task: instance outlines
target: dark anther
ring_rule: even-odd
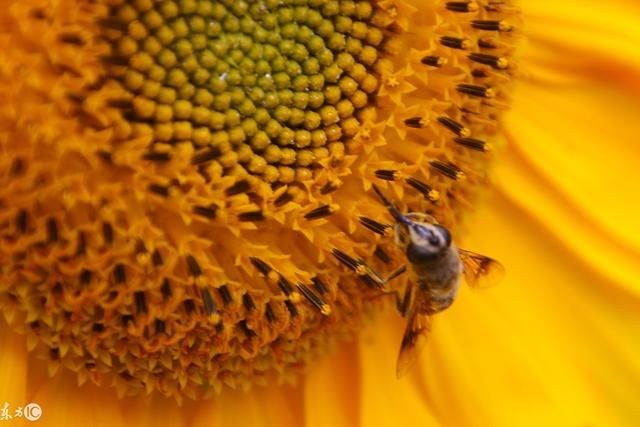
[[[493,89],[481,86],[466,84],[459,84],[455,87],[459,92],[473,96],[479,97],[490,98],[494,96]]]
[[[210,147],[199,153],[195,154],[192,158],[191,163],[195,165],[199,165],[210,161],[220,156],[221,152],[217,147]]]
[[[209,316],[215,313],[216,313],[216,305],[214,300],[208,288],[202,288],[201,293],[203,300],[205,312]]]
[[[114,237],[113,229],[111,224],[107,222],[104,222],[102,226],[102,231],[105,243],[108,245],[110,245],[113,243]]]
[[[159,319],[155,319],[155,328],[156,334],[161,334],[165,332],[165,323],[164,321]]]
[[[426,198],[430,200],[435,202],[439,199],[439,195],[437,191],[432,189],[429,185],[417,179],[412,177],[408,177],[405,181],[412,187],[417,190]]]
[[[46,12],[43,10],[39,8],[33,8],[30,13],[31,15],[34,19],[43,20],[47,18]]]
[[[49,242],[54,242],[58,241],[59,236],[58,235],[58,227],[56,222],[54,218],[49,218],[47,222],[47,226],[48,236]]]
[[[187,254],[185,258],[191,274],[196,277],[202,275],[202,271],[200,266],[197,261],[191,254]]]
[[[261,221],[265,219],[263,212],[260,210],[257,211],[249,212],[239,214],[238,216],[238,220],[242,222],[246,222]]]
[[[85,269],[83,269],[79,276],[80,280],[80,284],[85,285],[89,284],[91,280],[92,276],[92,271]]]
[[[136,246],[135,248],[136,254],[140,254],[148,252],[147,251],[144,242],[142,239],[137,239],[136,242]]]
[[[458,137],[453,139],[455,142],[463,146],[473,150],[483,152],[490,151],[490,146],[484,141],[472,138],[462,138]]]
[[[327,315],[330,313],[328,304],[321,297],[317,295],[308,287],[302,283],[298,283],[297,286],[300,291],[309,302],[314,306],[323,314]]]
[[[125,110],[129,110],[133,109],[133,103],[130,99],[122,98],[113,98],[106,101],[106,105],[107,105],[114,108]]]
[[[291,318],[296,318],[298,315],[298,311],[293,302],[292,301],[287,299],[286,301],[285,299],[285,304],[291,316]]]
[[[460,180],[464,179],[464,174],[458,167],[451,163],[445,163],[438,161],[431,161],[429,165],[437,171],[450,178],[456,180]]]
[[[169,152],[163,152],[149,151],[143,155],[143,159],[145,160],[159,162],[165,162],[170,160],[171,156]]]
[[[161,287],[161,291],[164,299],[168,299],[172,296],[172,292],[169,279],[164,277],[163,282],[163,283]]]
[[[319,294],[323,295],[327,293],[328,291],[325,285],[319,278],[319,277],[316,276],[312,278],[312,280],[314,288]]]
[[[495,49],[498,47],[497,46],[493,40],[489,39],[479,39],[478,42],[478,47],[485,49]]]
[[[225,190],[225,194],[228,196],[231,196],[243,193],[245,193],[250,189],[250,185],[248,181],[244,180],[242,180],[237,182],[233,185]]]
[[[76,252],[76,256],[81,256],[85,254],[86,252],[86,241],[85,234],[82,232],[78,232],[78,240]]]
[[[40,324],[39,321],[36,320],[30,323],[29,322],[29,327],[30,325],[31,329],[35,331],[39,329],[40,328]]]
[[[274,206],[279,207],[280,207],[293,200],[293,197],[287,192],[285,192],[279,196],[274,202]]]
[[[440,43],[444,46],[456,49],[467,49],[470,47],[470,43],[468,39],[459,38],[446,36],[440,37]]]
[[[451,118],[442,116],[437,118],[438,122],[458,136],[467,136],[470,134],[470,130]]]
[[[323,218],[333,213],[330,205],[323,205],[305,214],[304,217],[307,220],[313,220]]]
[[[487,78],[488,76],[488,75],[485,70],[478,69],[474,69],[470,72],[473,77],[478,79],[483,78]]]
[[[355,271],[359,265],[360,265],[358,261],[341,251],[335,248],[332,251],[332,253],[336,259],[350,269]]]
[[[94,323],[92,327],[92,330],[97,333],[100,333],[104,331],[104,325],[101,323]]]
[[[368,274],[364,274],[358,276],[360,280],[364,283],[369,287],[374,289],[378,289],[382,286],[380,282],[369,275]]]
[[[255,305],[252,298],[251,297],[248,293],[244,293],[242,297],[242,302],[244,306],[247,311],[252,311],[255,309]]]
[[[114,269],[114,275],[115,281],[117,284],[121,284],[125,282],[126,280],[126,272],[125,268],[123,264],[117,264]]]
[[[324,195],[331,193],[337,189],[338,188],[337,184],[331,182],[327,182],[320,190],[320,193]]]
[[[447,2],[445,6],[449,10],[455,12],[474,12],[478,10],[478,5],[474,2],[466,2],[457,1],[453,2]]]
[[[272,323],[276,319],[270,304],[268,301],[265,305],[265,315],[269,323]]]
[[[63,290],[61,282],[56,282],[52,290],[54,294],[58,295],[59,297],[63,292]]]
[[[60,356],[59,348],[55,347],[50,349],[50,356],[52,360],[58,360]]]
[[[387,224],[383,224],[370,218],[364,216],[360,216],[359,221],[362,225],[377,234],[384,236],[386,231],[390,226]]]
[[[470,53],[468,56],[469,59],[475,62],[490,66],[496,69],[505,69],[508,64],[507,59],[493,55],[478,53]]]
[[[15,177],[21,174],[25,169],[25,165],[23,160],[19,157],[15,158],[11,166],[10,171],[10,175],[11,177]]]
[[[216,215],[218,207],[214,204],[210,204],[209,206],[201,206],[197,205],[193,207],[193,213],[200,216],[204,217],[208,219],[214,219]]]
[[[218,293],[223,302],[224,307],[228,306],[232,301],[232,298],[229,290],[227,286],[225,285],[221,285],[221,286],[217,288]]]
[[[239,326],[242,330],[245,335],[250,339],[256,336],[256,333],[248,327],[247,323],[245,319],[244,319],[238,323]]]
[[[267,275],[272,269],[267,263],[255,257],[250,257],[249,259],[256,269],[262,273],[263,275]]]
[[[133,322],[134,319],[132,314],[124,314],[121,316],[121,320],[122,326],[126,328],[128,326],[129,322]]]
[[[113,290],[109,292],[107,299],[108,302],[112,302],[113,301],[117,298],[119,294],[117,290]]]
[[[148,190],[159,195],[164,197],[168,197],[169,195],[169,188],[168,186],[164,186],[157,184],[149,184],[148,186]]]
[[[58,40],[63,43],[70,44],[78,46],[80,46],[84,45],[84,41],[80,35],[75,33],[62,33],[58,35]]]
[[[280,274],[278,282],[278,285],[283,292],[284,292],[286,296],[288,296],[293,292],[293,288],[291,284],[286,278],[281,275]]]
[[[397,170],[388,170],[380,169],[375,171],[375,176],[379,179],[390,181],[395,181],[396,177]]]
[[[410,117],[412,118],[405,119],[404,122],[408,127],[415,128],[423,128],[426,124],[425,120],[421,117]]]
[[[125,66],[129,65],[129,58],[125,56],[115,55],[104,55],[99,58],[103,61],[108,64],[118,66]]]
[[[392,260],[391,258],[382,247],[378,246],[376,246],[376,248],[374,252],[374,255],[384,263],[386,264],[390,264]]]
[[[509,24],[504,21],[488,20],[473,20],[471,23],[472,27],[480,30],[491,31],[509,31],[513,28]]]
[[[22,209],[18,213],[16,217],[16,227],[19,233],[23,234],[26,233],[27,229],[28,221],[28,215],[26,210]]]
[[[134,293],[134,297],[136,308],[137,315],[138,314],[147,313],[147,308],[146,299],[144,291],[137,291]]]
[[[185,310],[187,314],[194,312],[195,308],[195,304],[193,300],[191,299],[187,299],[183,302]]]
[[[99,150],[95,153],[105,162],[111,164],[113,163],[112,154],[113,153],[103,150]]]
[[[154,265],[154,266],[159,267],[163,265],[163,261],[162,257],[160,253],[157,249],[155,249],[152,254],[152,261]]]
[[[446,64],[448,58],[436,56],[426,56],[421,59],[422,64],[434,67],[440,67]]]

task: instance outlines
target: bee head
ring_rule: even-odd
[[[448,230],[444,227],[438,224],[431,224],[412,222],[408,226],[409,242],[406,248],[406,254],[410,262],[415,263],[432,259],[438,256],[448,249],[451,244],[451,236]]]

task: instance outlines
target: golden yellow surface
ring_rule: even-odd
[[[298,384],[255,389],[251,392],[225,391],[213,401],[176,403],[163,397],[117,399],[112,389],[87,384],[78,388],[75,376],[63,371],[49,379],[45,365],[28,353],[24,340],[3,326],[0,332],[0,408],[5,400],[13,406],[36,401],[43,409],[43,418],[33,425],[242,426],[516,426],[634,426],[640,418],[640,364],[640,300],[640,205],[638,195],[640,149],[638,145],[640,100],[640,7],[634,2],[543,1],[522,2],[525,43],[517,56],[524,74],[513,93],[512,109],[505,121],[507,147],[499,149],[493,174],[496,188],[475,208],[476,215],[468,224],[464,247],[496,257],[508,268],[503,283],[481,293],[463,289],[454,306],[435,319],[435,327],[420,364],[409,377],[397,381],[393,369],[402,328],[398,314],[391,310],[371,320],[354,343],[341,345],[334,355],[314,363]],[[2,424],[21,425],[13,419]]]

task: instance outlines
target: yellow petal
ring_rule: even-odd
[[[271,384],[267,387],[258,386],[249,392],[226,390],[212,401],[200,401],[194,411],[192,427],[265,427],[275,425],[283,427],[304,425],[303,403],[302,394],[299,388],[291,386]]]
[[[561,49],[571,49],[575,52],[591,52],[591,56],[568,55],[561,58],[566,63],[586,62],[601,63],[614,60],[640,66],[640,56],[638,56],[638,45],[640,41],[640,33],[637,29],[640,25],[640,9],[635,1],[587,2],[576,0],[557,2],[550,0],[533,2],[523,2],[522,7],[527,37],[533,42],[549,47],[553,46],[549,53],[558,55]]]
[[[422,369],[415,372],[424,385],[425,395],[443,425],[487,426],[594,425],[632,425],[640,416],[640,409],[633,398],[640,393],[640,364],[636,356],[640,350],[637,328],[640,320],[640,302],[615,286],[608,277],[600,275],[560,243],[557,237],[502,193],[495,193],[471,225],[472,233],[463,247],[496,257],[506,265],[507,276],[501,284],[482,292],[471,292],[464,287],[451,309],[436,316],[433,333],[422,358]]]
[[[360,359],[361,379],[360,410],[361,426],[407,426],[418,425],[427,427],[440,425],[434,413],[416,387],[410,375],[399,380],[396,377],[396,363],[402,332],[402,324],[397,313],[387,313],[377,319],[375,325],[371,325],[360,334]]]
[[[168,398],[155,394],[150,398],[138,397],[125,399],[121,401],[121,411],[125,415],[126,425],[142,427],[155,427],[163,425],[173,427],[186,427],[191,414],[193,413],[194,402],[187,402],[180,407],[173,398]]]
[[[358,368],[358,347],[353,343],[345,343],[340,345],[337,353],[326,358],[316,361],[305,378],[304,390],[305,406],[305,427],[322,427],[326,426],[339,427],[350,427],[359,425],[359,408],[361,403],[360,392],[360,372]]]
[[[14,410],[16,406],[24,406],[26,398],[26,393],[25,380],[27,368],[27,352],[23,337],[16,334],[11,331],[2,319],[0,326],[0,406],[3,406],[5,402],[9,403]]]
[[[640,285],[637,280],[640,275],[640,220],[640,201],[635,196],[640,178],[640,151],[633,148],[632,136],[640,131],[640,125],[632,114],[640,108],[640,100],[630,100],[607,90],[593,88],[557,89],[554,97],[532,85],[522,85],[519,89],[519,99],[507,121],[511,145],[502,155],[502,160],[496,170],[496,180],[505,192],[537,216],[583,259],[636,293],[640,293]],[[601,262],[605,256],[607,263]]]
[[[126,415],[121,411],[122,403],[117,397],[113,389],[106,387],[99,388],[91,383],[78,388],[76,376],[64,370],[60,370],[58,375],[42,383],[40,388],[33,398],[33,402],[37,403],[42,409],[42,416],[37,422],[39,426],[54,427],[64,426],[69,427],[102,427],[125,426]]]

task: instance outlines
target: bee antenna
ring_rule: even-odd
[[[394,218],[396,221],[407,224],[409,222],[406,218],[397,208],[382,192],[375,184],[372,184],[374,190],[385,206]]]

